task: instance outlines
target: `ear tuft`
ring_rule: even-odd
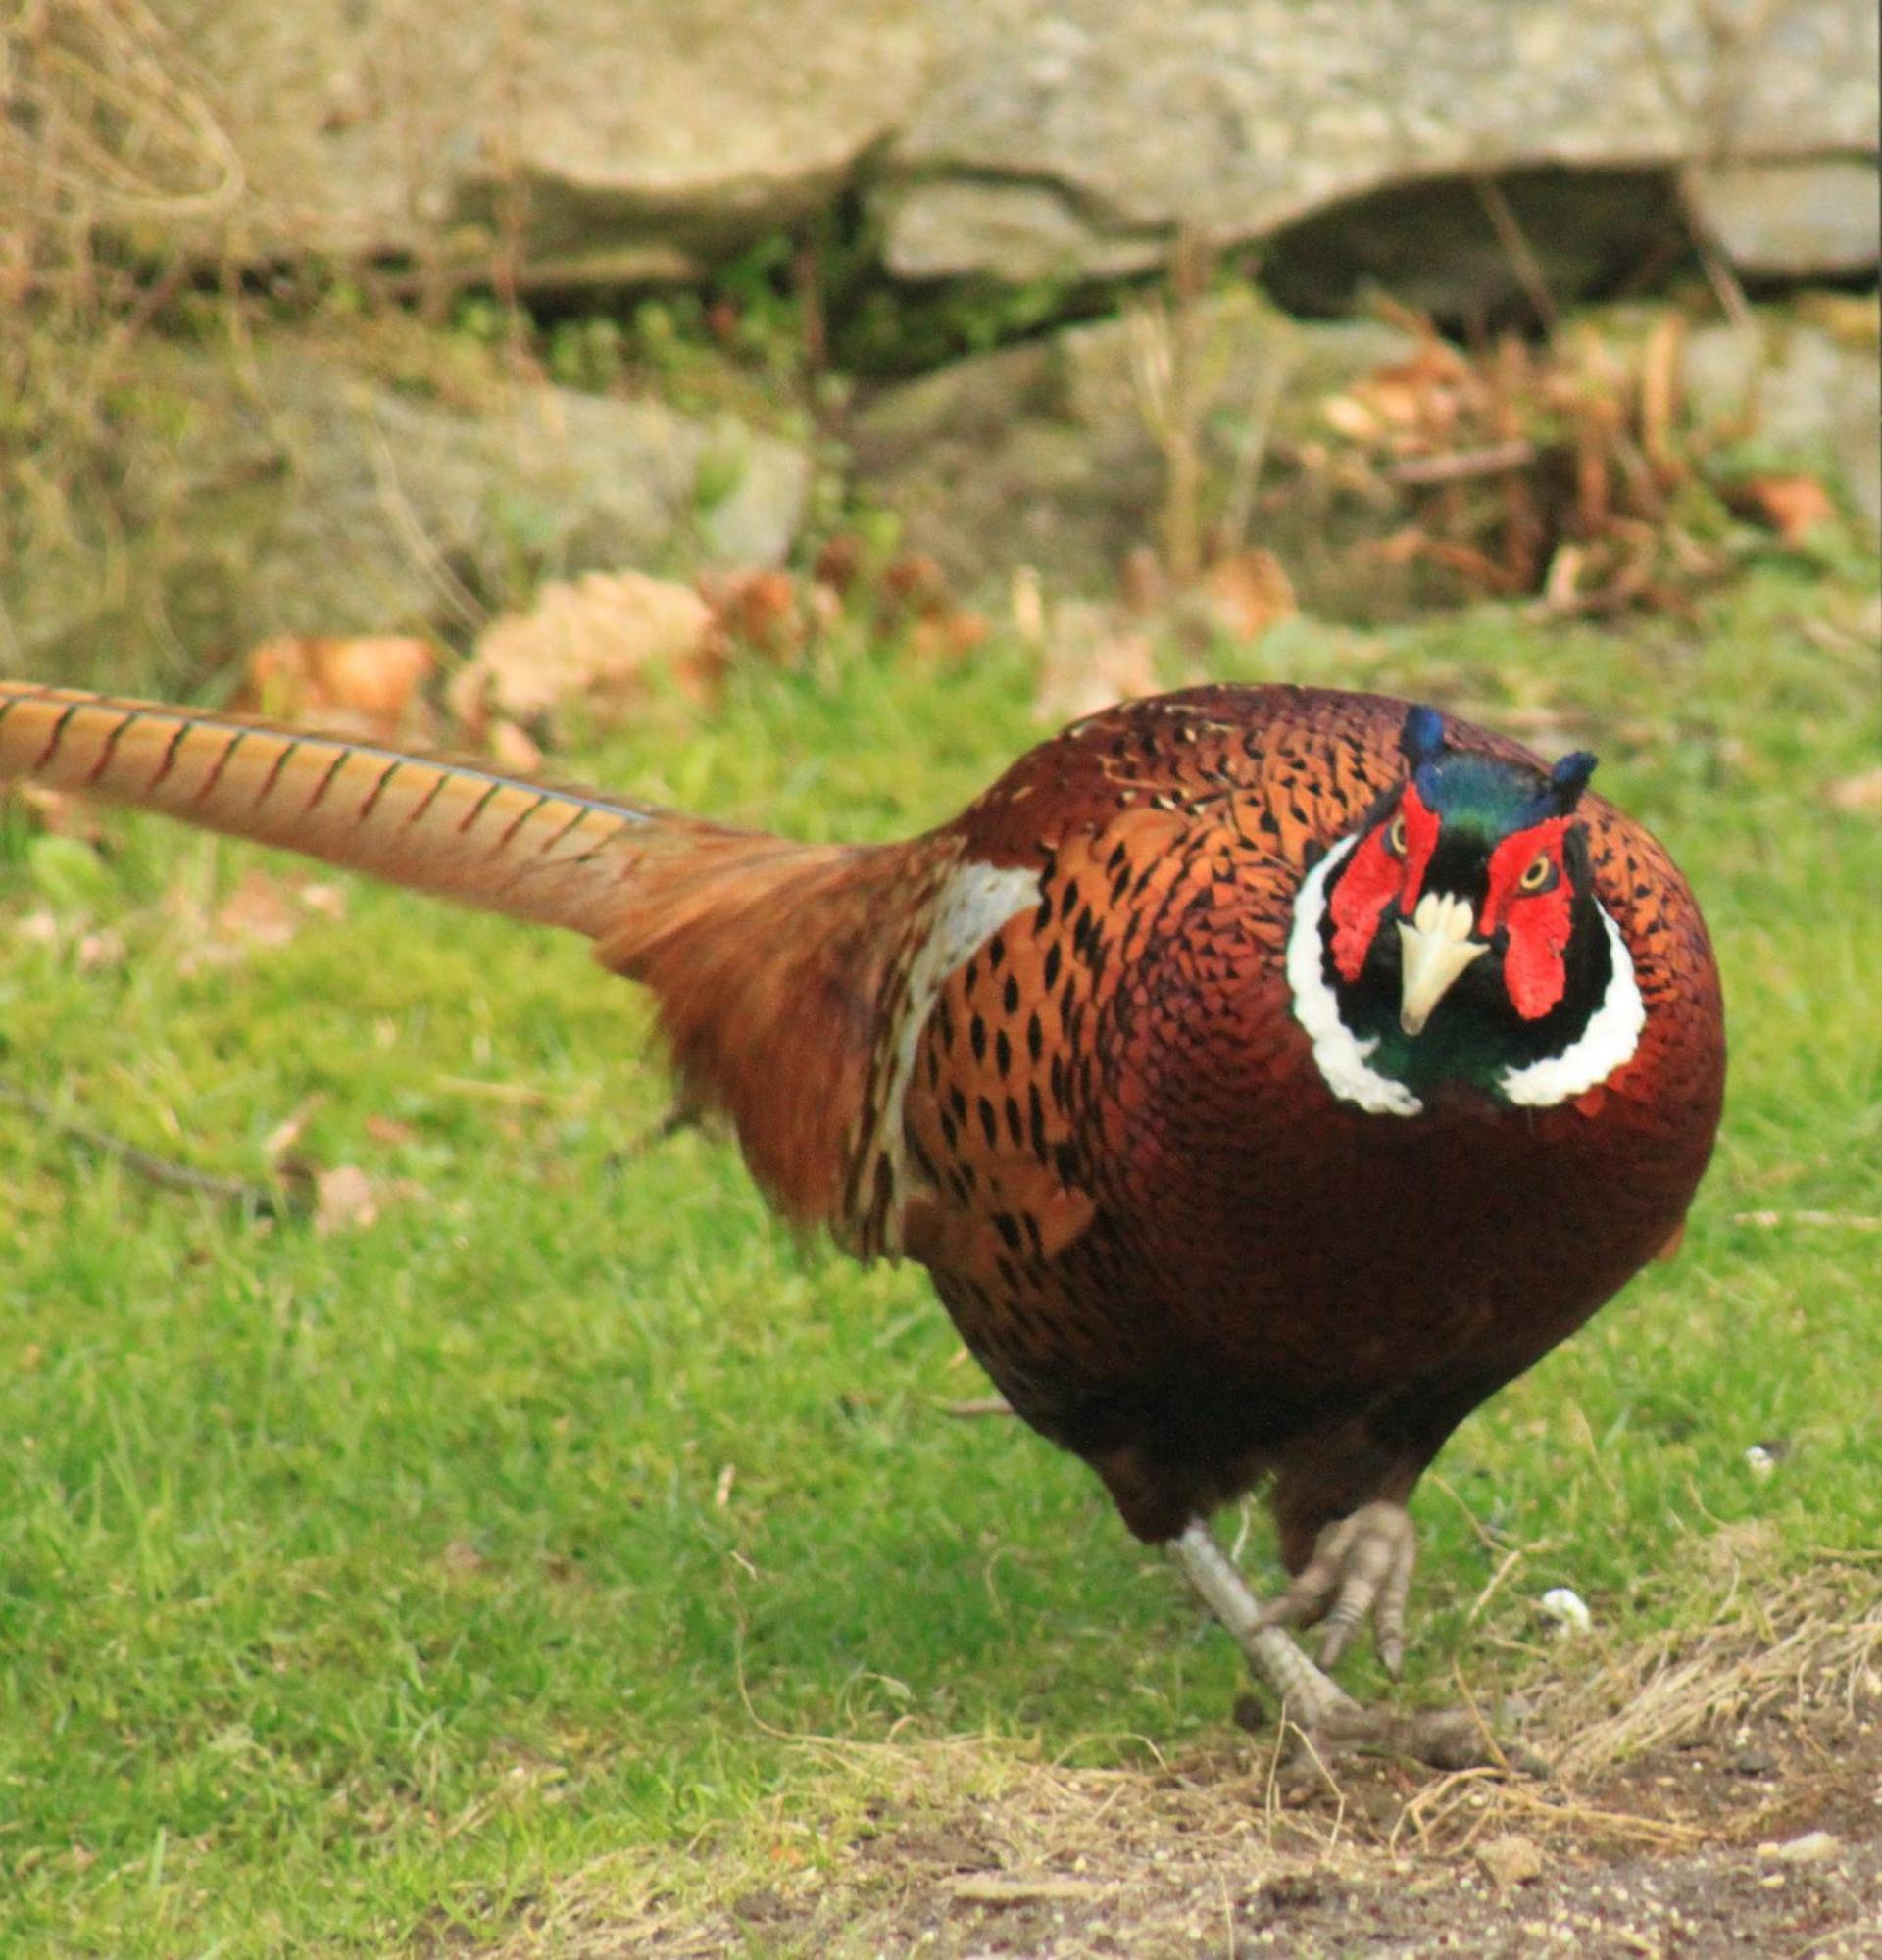
[[[1573,809],[1596,767],[1598,759],[1591,752],[1579,751],[1565,756],[1558,761],[1551,773],[1550,782],[1551,799],[1558,812],[1564,815]]]
[[[1440,759],[1447,750],[1442,716],[1437,710],[1419,705],[1409,708],[1402,729],[1400,741],[1401,749],[1413,774],[1422,766]]]

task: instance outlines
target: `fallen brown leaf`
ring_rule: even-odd
[[[518,723],[498,717],[489,724],[487,745],[492,758],[506,769],[527,773],[539,768],[543,760],[542,748]]]
[[[214,930],[230,950],[241,948],[271,948],[285,945],[293,939],[301,923],[299,908],[294,905],[287,889],[278,881],[260,869],[249,869],[213,915]]]
[[[263,1142],[263,1155],[270,1164],[278,1166],[300,1142],[310,1117],[322,1099],[319,1097],[309,1097],[272,1131]]]
[[[650,673],[665,670],[690,691],[704,693],[702,666],[713,649],[715,620],[711,607],[692,587],[629,571],[588,574],[576,581],[546,585],[527,613],[500,615],[482,631],[473,656],[448,689],[451,710],[471,740],[482,736],[492,714],[532,726],[554,726],[560,716],[576,708],[597,720],[619,715],[644,695]]]
[[[1475,1856],[1478,1864],[1500,1892],[1542,1878],[1545,1868],[1544,1858],[1538,1845],[1524,1835],[1509,1834],[1493,1838],[1475,1847]]]
[[[732,659],[739,651],[752,652],[779,666],[797,665],[808,646],[839,620],[844,605],[840,585],[817,576],[807,582],[779,568],[705,575],[698,588],[714,612],[714,630],[697,665],[697,691],[709,695],[718,687]]]
[[[185,944],[178,957],[178,969],[186,974],[237,965],[255,952],[279,948],[291,942],[312,914],[334,920],[344,916],[348,899],[344,887],[320,881],[276,877],[256,866],[246,871],[223,903],[207,915],[192,895],[182,888],[173,888],[166,898],[165,908],[184,929]]]
[[[757,569],[722,575],[702,584],[702,595],[713,610],[718,630],[730,640],[783,665],[799,656],[816,623],[794,577],[782,569]]]
[[[909,656],[919,663],[940,664],[961,660],[984,641],[990,629],[985,616],[968,609],[952,609],[918,618],[910,629],[907,644]]]
[[[127,953],[122,934],[110,927],[86,933],[78,943],[76,954],[78,966],[83,970],[118,970],[125,963]]]
[[[1832,807],[1848,812],[1882,812],[1882,765],[1832,782],[1823,793]]]
[[[1773,473],[1745,478],[1732,487],[1729,500],[1733,507],[1775,531],[1784,544],[1798,544],[1835,516],[1835,505],[1826,488],[1817,477],[1801,473],[1781,474]]]
[[[817,582],[828,586],[840,596],[849,591],[862,569],[866,554],[863,542],[854,533],[837,533],[825,541],[819,550],[814,563],[813,575]]]
[[[1042,650],[1047,636],[1047,613],[1042,581],[1035,566],[1023,564],[1015,569],[1010,585],[1009,606],[1014,631],[1030,650]]]
[[[314,1229],[318,1235],[327,1236],[341,1230],[363,1228],[374,1223],[379,1214],[378,1197],[371,1181],[360,1167],[353,1165],[338,1165],[317,1173]]]
[[[239,710],[374,739],[431,739],[436,735],[435,717],[421,691],[436,669],[436,656],[425,642],[408,637],[284,636],[259,644],[245,659],[246,681],[231,705]]]
[[[455,1577],[470,1577],[482,1570],[486,1562],[483,1556],[471,1543],[466,1540],[455,1540],[446,1544],[440,1556],[440,1563]]]
[[[1298,611],[1295,593],[1284,567],[1272,552],[1259,547],[1237,551],[1214,561],[1204,570],[1197,589],[1213,623],[1234,638],[1254,639]]]
[[[96,805],[72,794],[34,783],[12,783],[0,787],[0,791],[31,812],[36,826],[48,834],[67,837],[91,845],[100,844],[103,834]]]
[[[1369,407],[1354,396],[1346,394],[1333,394],[1323,399],[1320,405],[1322,416],[1335,433],[1355,442],[1371,442],[1382,432],[1380,419]]]

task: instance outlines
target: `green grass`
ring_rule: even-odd
[[[257,858],[156,823],[112,818],[102,860],[12,831],[0,872],[0,1062],[7,1080],[86,1121],[211,1169],[256,1176],[270,1132],[304,1111],[303,1155],[396,1186],[375,1225],[324,1235],[153,1188],[0,1107],[0,1949],[124,1955],[367,1950],[505,1925],[557,1879],[602,1854],[827,1801],[822,1761],[775,1734],[988,1736],[1036,1754],[1114,1758],[1222,1737],[1239,1665],[1153,1558],[1126,1539],[1088,1474],[1010,1423],[951,1421],[934,1403],[981,1392],[916,1270],[859,1270],[769,1222],[726,1146],[687,1133],[625,1164],[619,1153],[666,1106],[640,999],[590,968],[582,947],[362,886],[286,945],[191,971],[197,916]],[[1603,755],[1602,785],[1667,839],[1703,895],[1725,967],[1734,1053],[1727,1129],[1682,1254],[1462,1429],[1416,1502],[1424,1537],[1413,1698],[1505,1679],[1546,1585],[1573,1584],[1616,1638],[1701,1610],[1706,1535],[1758,1518],[1772,1576],[1879,1539],[1877,1239],[1847,1224],[1743,1223],[1746,1213],[1874,1214],[1878,1159],[1878,830],[1823,791],[1877,760],[1872,600],[1778,563],[1700,618],[1605,633],[1492,612],[1363,640],[1298,624],[1213,668],[1413,691],[1506,722],[1549,710]],[[921,676],[881,656],[811,677],[755,676],[709,726],[664,711],[580,765],[600,780],[807,835],[887,835],[945,816],[1036,735],[1018,655],[1001,648],[966,671]],[[1531,1550],[1480,1618],[1465,1618],[1508,1545]],[[1789,1444],[1768,1482],[1748,1474],[1748,1445]],[[128,956],[87,964],[86,934],[110,926]],[[51,939],[15,929],[50,908]]]

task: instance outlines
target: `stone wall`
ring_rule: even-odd
[[[1558,168],[1598,180],[1616,172],[1676,173],[1697,217],[1748,270],[1817,273],[1876,263],[1877,22],[1873,0],[152,0],[161,30],[108,113],[110,129],[169,201],[117,200],[118,219],[146,243],[163,233],[241,256],[394,257],[486,277],[499,255],[525,285],[694,277],[715,261],[860,187],[879,224],[886,271],[903,278],[1090,279],[1154,268],[1185,225],[1226,244],[1267,239],[1401,187]],[[20,83],[61,90],[57,71],[16,48]]]

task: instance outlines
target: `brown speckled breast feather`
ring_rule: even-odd
[[[1632,952],[1649,1018],[1634,1059],[1608,1084],[1556,1110],[1498,1109],[1474,1096],[1408,1120],[1368,1115],[1328,1093],[1292,1012],[1281,961],[1303,871],[1402,775],[1400,702],[1277,687],[1197,690],[1098,715],[1018,763],[954,826],[970,855],[1039,867],[1040,901],[951,978],[924,1032],[906,1119],[927,1189],[911,1236],[969,1345],[1029,1421],[1094,1461],[1135,1530],[1158,1539],[1272,1470],[1287,1553],[1298,1564],[1322,1522],[1375,1495],[1402,1495],[1461,1415],[1574,1329],[1675,1233],[1709,1154],[1720,1102],[1723,1056],[1717,976],[1698,908],[1668,858],[1650,837],[1599,799],[1583,804],[1601,894]],[[1517,745],[1454,725],[1455,745],[1531,760]]]

